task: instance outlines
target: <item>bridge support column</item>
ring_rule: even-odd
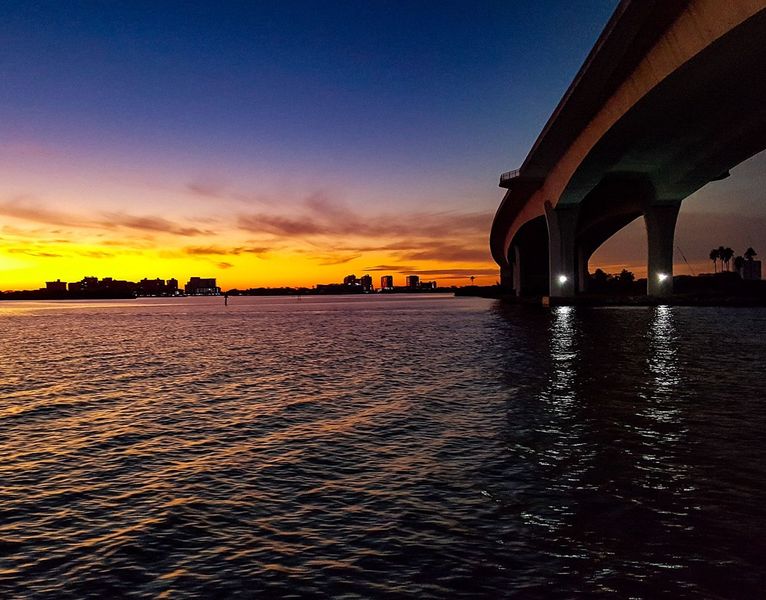
[[[554,208],[546,202],[546,218],[549,236],[549,295],[553,297],[567,297],[575,295],[580,279],[580,265],[576,243],[576,230],[579,206]]]
[[[586,291],[586,279],[588,272],[588,261],[589,259],[586,254],[584,248],[577,246],[577,263],[578,285],[578,290],[582,292]]]
[[[673,265],[674,231],[681,202],[671,204],[661,205],[651,205],[645,210],[644,218],[646,227],[648,248],[647,284],[647,295],[659,297],[673,295]]]
[[[519,297],[522,295],[522,287],[521,264],[521,253],[518,246],[514,245],[512,249],[514,261],[512,266],[513,270],[512,274],[513,288],[516,296]]]
[[[500,267],[500,284],[504,291],[508,291],[513,288],[513,265],[508,265]]]

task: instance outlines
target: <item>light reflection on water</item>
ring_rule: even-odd
[[[766,354],[766,311],[681,308],[586,309],[565,307],[544,310],[473,299],[398,296],[383,298],[234,298],[226,308],[219,299],[154,300],[90,303],[0,303],[0,597],[228,597],[245,590],[245,596],[490,597],[754,597],[763,589],[766,512],[765,416],[760,362]]]

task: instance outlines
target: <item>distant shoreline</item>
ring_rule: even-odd
[[[457,295],[455,289],[446,288],[431,290],[411,290],[376,292],[371,293],[325,292],[318,293],[313,291],[303,292],[244,293],[237,293],[201,295],[177,295],[159,296],[144,295],[140,296],[130,295],[109,294],[101,295],[53,295],[36,292],[0,292],[0,301],[89,301],[112,300],[135,300],[153,298],[167,300],[194,298],[218,298],[223,299],[227,294],[229,298],[246,297],[319,297],[338,296],[361,297],[375,297],[399,295]]]

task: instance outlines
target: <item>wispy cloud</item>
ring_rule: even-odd
[[[202,236],[211,236],[216,234],[216,231],[184,226],[162,217],[152,216],[139,216],[122,213],[106,213],[106,221],[95,222],[104,227],[119,227],[136,230],[157,233],[163,233],[185,237]]]
[[[212,179],[211,178],[194,180],[186,184],[185,190],[192,195],[208,199],[230,201],[251,205],[255,204],[268,205],[272,204],[272,199],[260,193],[247,193],[238,191],[229,187],[226,183],[219,179]]]
[[[163,217],[151,215],[137,215],[120,212],[113,212],[101,213],[94,217],[88,217],[72,213],[51,209],[35,199],[27,196],[19,196],[0,202],[0,216],[4,216],[25,221],[59,227],[79,229],[99,229],[104,230],[120,228],[151,233],[161,233],[185,237],[216,235],[215,231],[187,225],[172,221]],[[47,233],[56,233],[55,229]]]
[[[487,234],[493,217],[491,212],[473,212],[459,213],[451,211],[438,212],[412,211],[396,214],[363,214],[345,203],[333,200],[320,191],[308,196],[298,207],[292,206],[280,212],[240,213],[237,218],[238,227],[251,233],[266,234],[282,240],[299,239],[317,248],[317,258],[320,265],[347,262],[367,252],[386,252],[405,261],[436,261],[462,263],[491,263],[491,258],[487,246]],[[332,249],[334,254],[345,253],[340,261],[326,260],[322,253],[323,249]],[[370,243],[380,239],[387,240],[381,243]]]
[[[403,273],[411,273],[416,271],[417,267],[409,265],[389,265],[385,264],[381,265],[368,266],[363,269],[366,271],[370,271],[372,272],[381,271]]]
[[[268,252],[271,248],[263,247],[239,246],[235,247],[209,246],[194,246],[183,248],[183,253],[194,256],[213,256],[217,255],[234,256],[245,254],[263,255]]]
[[[72,227],[87,227],[88,223],[67,213],[50,209],[31,198],[26,196],[18,196],[11,199],[0,202],[0,215],[31,222],[57,226]]]

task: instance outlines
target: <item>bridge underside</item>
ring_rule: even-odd
[[[584,290],[588,261],[601,244],[636,218],[643,216],[647,227],[648,257],[648,294],[664,295],[672,292],[673,238],[676,219],[682,200],[709,182],[725,177],[734,166],[766,148],[766,60],[761,41],[766,39],[766,11],[761,11],[730,31],[669,74],[623,114],[591,148],[571,174],[558,197],[549,197],[549,182],[522,177],[510,187],[493,226],[493,254],[501,266],[504,284],[523,294],[546,291],[552,295],[567,296]],[[548,268],[537,271],[541,255],[548,255]],[[541,271],[548,277],[548,286],[540,284]],[[535,268],[525,266],[525,260],[533,263]]]

